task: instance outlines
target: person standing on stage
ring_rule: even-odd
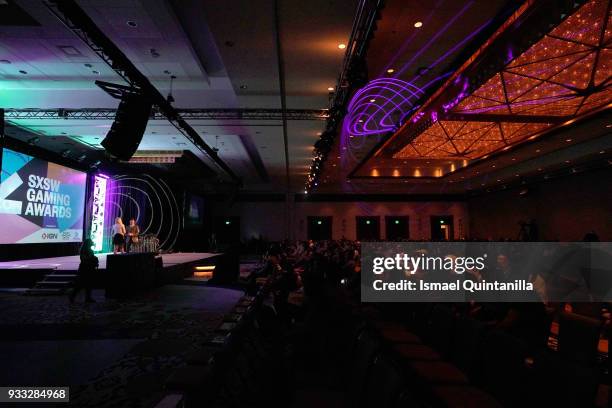
[[[135,219],[131,218],[129,222],[129,224],[127,228],[127,236],[128,234],[127,243],[127,252],[129,253],[131,250],[132,244],[138,244],[139,240],[139,235],[140,231]]]
[[[112,228],[113,240],[112,238],[113,246],[113,254],[121,253],[125,253],[125,241],[126,229],[120,217],[115,218],[115,223]]]
[[[92,292],[94,274],[99,265],[99,261],[92,250],[93,242],[91,239],[85,239],[80,250],[80,262],[74,287],[69,297],[70,303],[73,303],[79,291],[85,288],[85,296],[86,294],[85,303],[93,303],[95,302],[91,296]]]

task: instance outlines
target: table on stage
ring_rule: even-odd
[[[115,254],[106,255],[106,297],[113,298],[122,298],[141,291],[152,288],[158,285],[159,281],[159,275],[163,267],[163,261],[161,256],[153,252],[141,252],[137,253]]]

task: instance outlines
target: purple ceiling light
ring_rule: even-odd
[[[370,82],[353,96],[348,106],[348,113],[345,122],[346,129],[350,135],[367,135],[384,133],[394,130],[407,114],[415,108],[415,104],[424,94],[423,90],[408,82],[393,78],[381,78]]]

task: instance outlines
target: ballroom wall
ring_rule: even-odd
[[[481,195],[467,199],[467,206],[470,217],[469,228],[473,237],[498,239],[503,238],[517,238],[520,229],[519,222],[534,219],[538,228],[540,240],[553,240],[570,241],[581,240],[588,231],[595,231],[602,241],[612,241],[612,168],[576,174],[520,188],[514,188],[504,191]],[[521,190],[526,190],[522,196]]]
[[[409,216],[410,239],[429,239],[431,235],[430,228],[430,215],[452,215],[454,219],[454,229],[455,239],[468,234],[467,206],[464,202],[456,201],[393,202],[379,201],[323,201],[319,202],[301,201],[290,202],[288,207],[284,201],[262,202],[237,201],[231,205],[224,203],[215,203],[213,211],[214,216],[240,216],[241,238],[246,239],[261,235],[270,240],[283,240],[288,227],[290,232],[289,238],[303,240],[307,239],[307,216],[333,216],[332,233],[333,239],[356,239],[356,216],[380,216],[381,238],[386,236],[384,216]]]

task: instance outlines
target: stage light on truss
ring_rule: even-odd
[[[181,158],[184,154],[184,150],[158,150],[144,151],[140,150],[135,152],[133,156],[126,162],[131,163],[169,164],[175,163],[177,158]]]

